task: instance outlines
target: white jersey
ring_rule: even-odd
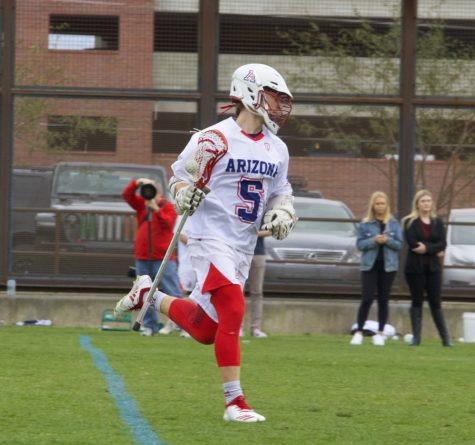
[[[244,253],[253,254],[259,228],[269,200],[275,196],[292,194],[292,189],[287,179],[289,156],[287,146],[265,127],[260,135],[255,140],[244,133],[233,118],[229,118],[205,130],[216,128],[224,134],[228,143],[228,152],[214,166],[208,186],[211,191],[186,223],[186,231],[190,238],[199,239],[218,240]],[[185,168],[186,162],[196,150],[199,132],[191,137],[191,139],[172,167],[174,176],[180,180],[191,182]]]

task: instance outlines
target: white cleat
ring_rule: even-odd
[[[363,342],[363,336],[360,332],[356,332],[353,336],[351,342],[350,340],[350,345],[361,345]]]
[[[139,309],[142,307],[144,299],[147,293],[150,289],[152,285],[152,279],[147,275],[141,275],[143,276],[138,276],[134,282],[132,287],[128,294],[123,297],[116,305],[114,311],[114,315],[116,318],[120,318],[124,316],[126,312]]]
[[[176,326],[174,322],[172,320],[168,320],[164,327],[159,330],[159,334],[166,335],[168,335],[174,331]]]
[[[154,333],[152,329],[150,328],[142,328],[140,331],[140,335],[145,336],[154,336]]]
[[[265,417],[259,414],[254,411],[247,405],[243,396],[238,396],[231,402],[226,406],[223,417],[224,421],[230,421],[246,423],[251,423],[265,421],[266,419]]]
[[[267,338],[268,336],[267,334],[259,329],[254,329],[251,331],[251,335],[254,337],[259,338]]]

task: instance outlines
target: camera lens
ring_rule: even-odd
[[[154,199],[157,193],[157,190],[155,186],[151,184],[144,184],[145,185],[142,185],[140,190],[140,194],[145,200],[149,200]]]

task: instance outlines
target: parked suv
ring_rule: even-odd
[[[129,266],[134,263],[133,245],[136,227],[134,212],[123,199],[121,194],[126,185],[134,178],[146,177],[162,185],[163,190],[167,191],[167,182],[166,173],[163,167],[132,164],[70,162],[57,164],[54,170],[50,206],[56,212],[44,212],[36,214],[36,246],[39,251],[49,251],[52,271],[57,274],[116,276],[125,276]]]
[[[449,222],[467,223],[473,223],[470,225],[459,225],[449,224],[447,231],[447,246],[444,257],[444,265],[443,280],[444,286],[455,287],[471,287],[475,286],[475,208],[466,208],[464,209],[452,209],[449,218]]]
[[[358,288],[360,281],[359,265],[360,261],[360,254],[356,247],[356,238],[357,224],[351,211],[343,202],[331,200],[300,196],[296,196],[294,204],[299,220],[290,235],[282,242],[270,237],[265,239],[266,250],[268,258],[264,285],[266,292],[307,292],[311,293],[323,288],[327,285],[331,287],[342,285],[347,285],[353,289]],[[311,221],[304,218],[325,218],[329,221]]]
[[[38,208],[49,207],[51,191],[51,185],[53,172],[52,169],[36,168],[23,168],[14,168],[12,178],[12,207],[11,230],[12,238],[11,273],[17,275],[27,275],[33,270],[40,271],[42,263],[41,258],[34,254],[35,237],[36,235],[35,216]]]
[[[35,213],[24,211],[17,211],[16,209],[22,209],[48,207],[50,202],[52,175],[52,169],[28,168],[14,168],[13,172],[12,191],[12,244],[14,248],[33,244],[36,233],[35,222]]]

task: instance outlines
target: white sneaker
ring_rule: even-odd
[[[191,335],[187,332],[185,330],[181,329],[180,332],[180,337],[189,338],[191,338]]]
[[[147,293],[150,289],[152,285],[152,279],[147,275],[141,275],[143,276],[138,276],[134,282],[132,287],[128,294],[123,297],[116,305],[114,312],[114,316],[117,318],[122,318],[125,314],[127,312],[140,309],[142,307],[144,299]]]
[[[233,401],[226,405],[223,418],[226,421],[242,422],[247,423],[265,421],[266,419],[265,417],[257,413],[251,408],[247,405],[243,396],[237,396]]]
[[[168,335],[175,330],[176,325],[175,324],[172,320],[169,319],[163,328],[159,330],[159,334],[166,335]]]
[[[154,334],[152,329],[150,328],[144,328],[140,330],[140,335],[145,336],[153,336]]]
[[[379,334],[375,334],[372,338],[373,345],[378,346],[384,346],[385,344],[385,338],[384,336]]]
[[[251,333],[252,336],[258,338],[265,338],[269,336],[264,332],[259,329],[253,329]]]
[[[356,332],[353,336],[350,342],[350,345],[361,345],[363,342],[363,336],[360,332]]]

